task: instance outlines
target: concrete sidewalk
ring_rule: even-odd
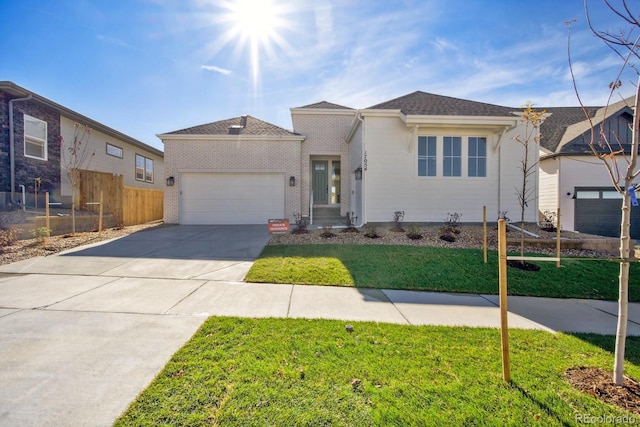
[[[43,274],[5,274],[0,277],[0,379],[0,425],[110,425],[151,381],[171,357],[209,316],[274,317],[341,319],[347,321],[376,321],[412,325],[461,325],[499,328],[498,296],[287,285],[263,284],[195,279],[169,279]],[[509,297],[509,327],[561,331],[572,331],[614,334],[616,326],[616,304],[612,302],[519,297]],[[640,335],[640,304],[630,304],[629,335]]]

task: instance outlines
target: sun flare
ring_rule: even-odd
[[[276,48],[285,51],[291,49],[281,34],[289,25],[285,16],[289,8],[284,4],[284,0],[232,0],[223,2],[221,6],[224,10],[217,20],[229,27],[216,42],[216,51],[227,45],[233,45],[235,54],[247,50],[254,88],[256,91],[259,80],[261,55],[262,51],[268,56],[275,55]]]

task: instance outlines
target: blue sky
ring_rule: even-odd
[[[271,4],[271,9],[243,8],[243,0],[48,0],[0,1],[0,16],[4,17],[0,46],[0,80],[9,80],[80,113],[162,150],[157,134],[242,115],[249,114],[288,129],[292,128],[289,108],[325,100],[354,108],[364,108],[417,90],[518,108],[529,100],[539,106],[572,106],[578,103],[568,74],[566,21],[573,20],[572,53],[581,96],[588,105],[603,105],[608,95],[608,86],[619,70],[620,60],[587,30],[582,0],[541,0],[534,2],[510,0],[262,0],[259,4]],[[619,29],[619,21],[604,9],[600,0],[593,0],[592,18],[599,28]],[[634,77],[626,73],[621,90],[624,97],[633,94]]]

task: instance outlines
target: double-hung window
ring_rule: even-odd
[[[418,176],[436,176],[436,163],[437,141],[435,136],[420,136],[418,139]]]
[[[46,161],[48,157],[47,152],[47,124],[46,122],[24,114],[24,156],[32,158]]]
[[[135,172],[136,180],[149,182],[152,183],[153,181],[153,160],[140,155],[136,154],[135,159],[136,163],[135,168]]]
[[[468,137],[468,177],[486,177],[486,137]]]
[[[461,137],[449,136],[445,136],[443,139],[443,176],[452,176],[457,177],[461,176],[462,146],[461,141]]]

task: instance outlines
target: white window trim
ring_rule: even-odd
[[[421,180],[436,179],[450,179],[454,180],[465,179],[473,179],[474,182],[488,179],[491,173],[489,166],[490,155],[488,150],[490,139],[490,135],[463,133],[419,133],[415,138],[415,147],[413,161],[414,163],[415,177]],[[419,175],[418,159],[419,137],[436,137],[436,176],[423,176]],[[444,137],[461,137],[461,175],[457,176],[444,176]],[[469,155],[468,144],[469,138],[484,138],[486,143],[485,166],[485,176],[469,176],[468,165]]]
[[[23,131],[24,143],[23,152],[25,157],[44,161],[48,161],[48,143],[47,139],[48,131],[48,124],[46,121],[24,114],[23,117]],[[45,138],[44,140],[40,138],[29,135],[27,135],[26,124],[27,118],[31,120],[44,123]],[[43,148],[43,152],[44,156],[40,157],[27,154],[27,140],[34,141],[31,143],[41,143]]]
[[[134,170],[135,180],[141,182],[154,183],[155,167],[154,160],[150,158],[136,153],[134,159]],[[142,173],[143,177],[142,179],[138,178],[138,172],[137,174],[138,167],[137,162],[138,158],[142,158],[143,160]],[[151,161],[152,166],[151,173],[151,180],[147,179],[147,161]]]
[[[106,142],[106,153],[107,155],[121,159],[123,159],[123,152],[124,154],[123,148],[110,143]],[[119,150],[120,154],[121,155],[117,155],[109,152],[109,148],[111,147],[114,149]]]

